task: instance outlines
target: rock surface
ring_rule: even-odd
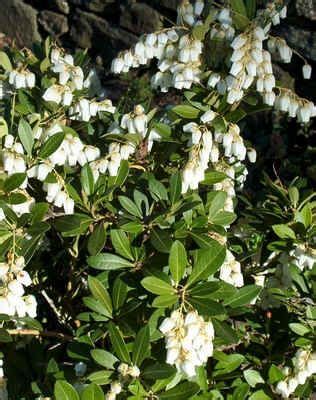
[[[34,41],[40,40],[40,35],[38,31],[37,14],[38,14],[36,10],[21,0],[1,0],[0,25],[0,30],[12,39],[15,39],[16,44],[21,47],[26,46],[31,46]]]

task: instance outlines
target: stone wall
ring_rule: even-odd
[[[15,40],[18,46],[29,46],[36,40],[51,35],[66,48],[88,48],[92,57],[107,66],[114,55],[120,50],[128,47],[135,42],[138,36],[144,32],[151,32],[162,26],[166,21],[175,19],[178,0],[38,0],[0,0],[1,9],[0,18],[0,30]],[[299,51],[312,63],[316,64],[316,0],[289,0],[289,17],[276,32],[285,37],[292,46]],[[315,84],[303,81],[298,83],[301,89],[315,96],[316,90]],[[285,68],[301,68],[301,62],[297,59],[297,64]]]

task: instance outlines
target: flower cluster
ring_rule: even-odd
[[[200,0],[198,0],[193,4],[191,4],[189,0],[185,0],[180,4],[177,11],[178,11],[177,22],[179,24],[186,24],[190,26],[195,26],[195,25],[200,23],[200,18],[204,8],[204,1]]]
[[[140,373],[140,372],[139,368],[135,365],[129,365],[125,363],[122,363],[118,366],[117,370],[122,377],[128,377],[135,378],[139,377]]]
[[[118,381],[113,381],[110,386],[110,391],[107,392],[105,396],[105,400],[115,400],[118,394],[120,394],[122,390],[122,386],[120,382]]]
[[[241,267],[240,263],[236,260],[233,254],[228,250],[227,251],[225,260],[220,269],[220,279],[236,287],[242,287],[244,284],[244,280],[243,275],[241,271]]]
[[[263,49],[263,42],[266,38],[266,32],[259,26],[248,32],[245,32],[235,37],[231,44],[233,51],[231,58],[232,64],[230,70],[230,74],[225,81],[227,89],[227,102],[232,104],[241,100],[246,90],[256,81],[256,85],[257,91],[261,93],[265,102],[273,106],[275,97],[273,90],[275,83],[275,79],[273,73],[271,61],[271,56],[269,52]]]
[[[316,374],[316,353],[310,349],[299,349],[296,353],[292,361],[294,366],[293,370],[288,367],[285,367],[282,372],[284,373],[285,379],[278,382],[276,388],[276,392],[284,398],[288,398],[296,390],[297,386],[305,384],[306,381],[311,375]]]
[[[316,250],[303,244],[297,244],[294,249],[289,252],[291,259],[300,270],[303,270],[307,268],[311,270],[316,262]]]
[[[196,123],[189,123],[183,127],[184,132],[191,133],[191,137],[189,143],[192,146],[189,155],[189,159],[183,171],[182,178],[182,192],[185,193],[189,189],[197,189],[200,182],[204,180],[204,175],[210,160],[214,161],[218,161],[218,148],[213,146],[213,140],[212,133],[204,126],[199,127]]]
[[[31,72],[26,68],[19,68],[11,71],[9,75],[9,82],[15,89],[26,88],[32,89],[35,86],[36,80],[35,74]]]
[[[235,30],[232,23],[232,18],[230,9],[226,8],[222,9],[216,13],[215,19],[219,24],[215,24],[212,28],[210,32],[210,37],[213,39],[217,39],[230,41],[234,38],[235,34]]]
[[[36,316],[36,311],[37,303],[33,295],[24,296],[25,291],[23,287],[28,287],[32,282],[28,272],[24,271],[25,262],[23,257],[18,257],[15,259],[11,257],[8,257],[8,262],[4,262],[0,263],[0,278],[1,282],[0,291],[1,295],[0,300],[0,313],[10,315],[12,316],[17,315],[20,317],[24,317],[28,315],[33,318]]]
[[[181,26],[176,29],[167,29],[160,32],[149,34],[142,37],[132,50],[126,51],[120,54],[112,63],[112,71],[115,73],[128,72],[130,68],[134,68],[146,64],[155,57],[158,61],[158,72],[152,76],[152,87],[157,88],[166,93],[171,86],[178,89],[189,88],[195,83],[200,82],[200,67],[201,63],[200,58],[202,51],[202,42],[194,37],[191,33],[187,33],[187,27]],[[193,26],[200,23],[200,19],[204,6],[204,2],[198,0],[193,6],[188,0],[180,5],[178,12],[178,23]]]
[[[288,113],[290,117],[297,117],[298,121],[304,123],[308,123],[311,118],[316,116],[316,107],[313,102],[305,99],[301,98],[292,91],[288,89],[279,89],[279,93],[276,99],[275,104],[275,108],[281,111]]]
[[[213,348],[214,330],[211,322],[205,322],[203,318],[195,311],[188,312],[185,316],[179,308],[172,312],[171,316],[164,319],[159,329],[165,335],[165,339],[167,351],[167,356],[166,361],[168,364],[175,365],[178,371],[183,373],[189,377],[196,376],[196,367],[206,364],[208,358],[212,356],[213,352]]]

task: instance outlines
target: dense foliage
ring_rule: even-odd
[[[0,304],[2,364],[0,382],[0,399],[54,398],[58,400],[175,399],[237,399],[311,398],[316,370],[315,331],[316,253],[315,194],[307,177],[292,177],[286,182],[269,178],[270,166],[262,164],[265,171],[256,172],[262,183],[254,181],[245,189],[249,164],[257,161],[256,149],[242,134],[250,115],[274,108],[297,120],[307,132],[310,119],[316,115],[315,105],[275,79],[273,61],[290,63],[293,51],[283,39],[272,36],[271,27],[286,17],[286,6],[277,1],[257,10],[255,0],[232,0],[225,6],[210,1],[180,4],[177,25],[142,37],[133,49],[121,53],[112,63],[113,73],[128,73],[130,69],[147,66],[152,76],[150,91],[166,93],[163,101],[153,101],[155,94],[134,105],[133,89],[115,106],[107,99],[99,79],[83,51],[71,56],[49,40],[31,50],[12,48],[0,53],[1,82],[1,107],[0,128],[2,161],[0,196]],[[304,59],[303,76],[309,80],[312,69]]]

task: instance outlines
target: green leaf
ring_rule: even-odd
[[[218,290],[220,286],[220,282],[214,281],[210,281],[212,282],[205,282],[197,285],[190,289],[189,292],[190,295],[197,298],[202,297],[208,297],[213,298],[213,292],[217,291]]]
[[[184,274],[185,270],[185,268],[188,262],[187,258],[186,251],[183,245],[180,241],[175,241],[171,247],[170,251],[169,260],[169,265],[172,276],[177,285],[182,278]]]
[[[162,400],[183,400],[188,399],[199,392],[199,387],[196,383],[188,382],[184,382],[171,389],[169,390],[168,390],[161,394],[159,394],[159,399]]]
[[[108,311],[108,308],[103,306],[99,301],[92,297],[83,297],[83,301],[84,305],[93,311],[104,316],[108,319],[109,318],[111,318],[111,316]]]
[[[188,286],[191,286],[195,283],[201,280],[206,279],[217,271],[223,263],[226,255],[226,248],[214,240],[212,243],[212,245],[205,249],[198,250],[196,251],[197,257],[191,274],[188,280]]]
[[[60,381],[60,380],[55,383],[54,390],[54,395],[56,399],[57,400],[79,400],[79,396],[75,389],[74,389],[72,385],[71,385],[65,381]]]
[[[8,126],[6,120],[2,117],[0,115],[0,138],[4,137],[4,136],[8,135],[9,131],[8,133]]]
[[[283,224],[279,224],[277,225],[273,225],[272,228],[276,235],[282,239],[291,239],[295,240],[296,238],[295,232],[289,227],[287,225]]]
[[[95,227],[91,235],[89,236],[87,248],[91,256],[97,255],[104,247],[106,240],[106,229],[105,224],[102,222],[95,226]]]
[[[88,257],[87,261],[89,265],[93,268],[100,270],[116,270],[126,268],[133,268],[134,266],[135,265],[121,257],[114,254],[106,253],[101,253],[94,256],[92,256]]]
[[[172,241],[169,235],[166,231],[154,228],[151,232],[151,242],[154,248],[160,252],[163,253],[169,253],[172,243]]]
[[[232,224],[236,219],[236,214],[232,213],[233,212],[221,211],[211,220],[209,221],[213,224],[224,226],[227,226]]]
[[[254,285],[247,285],[238,290],[238,292],[234,295],[224,301],[224,306],[229,306],[233,308],[239,307],[244,305],[248,305],[256,296],[258,296],[262,289],[261,287]]]
[[[256,13],[257,6],[256,1],[257,0],[245,0],[245,4],[247,11],[247,15],[250,20],[251,20],[255,17]]]
[[[169,294],[167,295],[162,295],[155,298],[152,304],[153,307],[160,308],[168,308],[175,304],[178,300],[178,296],[175,294]]]
[[[243,384],[239,384],[237,388],[234,391],[232,400],[244,400],[246,399],[250,389],[248,384],[246,383],[241,383]]]
[[[176,203],[179,199],[181,195],[182,187],[182,181],[180,172],[177,172],[171,176],[170,181],[170,200],[172,205]]]
[[[119,168],[117,176],[115,178],[113,185],[116,187],[121,187],[124,183],[129,173],[129,164],[127,160],[122,160],[120,164],[120,168]]]
[[[0,66],[7,72],[11,72],[12,70],[12,65],[10,60],[8,56],[4,51],[0,51]]]
[[[250,22],[248,18],[247,17],[247,12],[246,7],[243,1],[244,0],[230,0],[231,7],[233,11],[233,15],[232,13],[234,23],[238,29],[245,29],[248,25]]]
[[[200,183],[203,185],[213,185],[222,181],[226,178],[227,178],[227,175],[225,173],[217,171],[208,171],[210,172],[206,172],[204,180]]]
[[[263,390],[259,390],[252,394],[249,398],[249,400],[271,400],[272,398],[266,394]]]
[[[134,256],[133,256],[129,240],[126,234],[123,230],[117,229],[112,229],[110,233],[112,244],[114,247],[116,252],[122,256],[132,261],[134,260]]]
[[[200,112],[200,110],[194,107],[187,105],[179,105],[172,108],[172,111],[181,117],[185,118],[186,119],[195,119],[199,116]]]
[[[18,134],[22,144],[24,148],[29,156],[32,154],[33,144],[34,146],[34,140],[33,133],[31,127],[28,122],[21,118],[19,122],[18,129]]]
[[[65,136],[65,132],[59,132],[48,138],[42,146],[38,154],[38,157],[42,159],[46,159],[56,151],[57,151],[63,141]]]
[[[11,175],[5,180],[4,185],[4,189],[6,192],[10,192],[19,187],[25,180],[27,175],[25,174],[27,173],[16,173]]]
[[[106,351],[101,349],[94,349],[92,350],[91,351],[91,355],[94,361],[98,364],[108,369],[114,369],[114,364],[119,361],[114,355],[109,352]]]
[[[155,277],[145,277],[141,282],[142,286],[147,290],[152,293],[160,295],[169,294],[174,294],[175,290],[171,285],[163,280],[159,279]]]
[[[313,216],[311,206],[308,202],[301,211],[297,211],[295,214],[295,221],[303,223],[303,225],[307,228],[312,224]]]
[[[2,328],[0,328],[0,342],[3,343],[8,343],[13,341],[12,337],[11,336],[7,331],[6,329]]]
[[[150,346],[150,334],[149,327],[145,326],[137,333],[133,348],[132,357],[133,364],[139,366],[142,364],[143,360],[149,356]]]
[[[142,214],[134,202],[127,197],[125,196],[118,196],[118,199],[122,207],[129,213],[137,217],[142,218]]]
[[[258,371],[251,369],[249,369],[242,372],[247,382],[251,387],[255,387],[256,385],[261,383],[265,383],[264,379],[262,377]]]
[[[152,177],[149,181],[149,190],[153,199],[156,201],[163,200],[168,200],[168,193],[164,185],[159,181],[153,178]]]
[[[146,379],[165,379],[170,377],[176,373],[176,369],[170,365],[166,364],[165,364],[156,363],[147,367],[146,367],[142,373],[143,378]]]
[[[291,330],[295,333],[300,336],[304,336],[306,334],[310,332],[310,329],[306,326],[300,323],[290,323],[289,326]]]
[[[113,371],[102,370],[90,374],[87,378],[90,382],[101,385],[105,385],[111,382],[113,380],[109,377],[113,374]]]
[[[81,170],[80,179],[82,188],[87,195],[88,196],[92,195],[94,191],[94,179],[92,171],[90,166],[87,162],[82,168]]]
[[[115,280],[114,282],[112,294],[112,298],[114,309],[116,310],[120,309],[123,305],[126,299],[128,288],[127,284],[118,276]]]
[[[269,369],[268,375],[269,377],[269,383],[274,384],[279,381],[284,379],[284,375],[282,371],[276,366],[273,363]]]
[[[218,337],[222,339],[225,344],[233,344],[238,342],[238,337],[234,330],[230,327],[227,323],[219,321],[215,319],[212,321],[214,326],[216,337]]]
[[[288,189],[289,195],[291,201],[293,206],[296,207],[298,203],[299,199],[299,192],[297,188],[298,187],[293,186]]]
[[[209,205],[209,219],[211,223],[221,210],[222,212],[227,196],[226,192],[220,191],[217,192],[216,191]]]
[[[121,361],[131,364],[131,360],[129,352],[127,347],[123,338],[123,336],[118,327],[116,327],[111,321],[108,326],[110,338],[113,348],[115,352]]]
[[[200,314],[206,316],[213,316],[218,315],[225,314],[225,308],[219,303],[210,299],[206,298],[202,298],[190,297],[188,301],[199,313]]]
[[[103,284],[96,278],[89,276],[88,278],[88,282],[89,288],[94,298],[99,301],[102,306],[108,311],[109,315],[112,315],[113,310],[111,298],[108,292],[105,288]]]
[[[83,391],[81,395],[81,400],[104,400],[104,394],[102,390],[99,386],[94,383],[92,383],[86,387]]]

